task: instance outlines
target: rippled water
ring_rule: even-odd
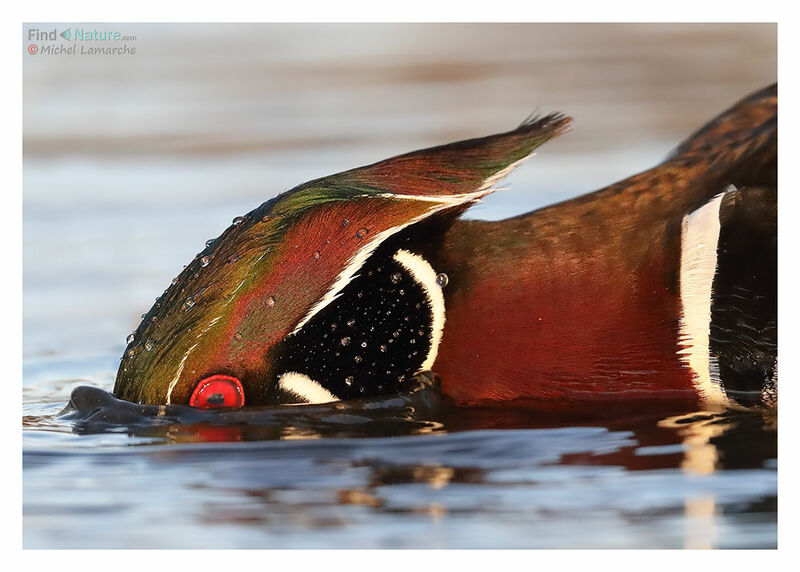
[[[689,132],[745,94],[776,80],[774,26],[383,26],[130,26],[108,27],[136,36],[137,55],[132,57],[24,56],[24,214],[23,519],[25,547],[776,547],[777,451],[774,414],[697,412],[680,403],[585,406],[566,419],[521,408],[453,408],[432,389],[385,401],[259,411],[235,418],[181,411],[162,419],[139,413],[104,421],[89,409],[59,417],[75,387],[88,385],[110,390],[126,337],[175,273],[236,216],[299,182],[423,146],[505,130],[535,110],[560,109],[576,117],[573,133],[548,145],[511,180],[512,190],[490,197],[468,216],[499,219],[599,187],[652,165]]]

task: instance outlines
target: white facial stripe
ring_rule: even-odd
[[[432,310],[431,345],[428,355],[422,365],[420,371],[430,370],[437,356],[438,348],[442,338],[445,319],[445,309],[442,289],[437,283],[437,274],[428,262],[420,256],[400,248],[392,258],[405,268],[422,287],[425,293]]]
[[[279,376],[278,386],[282,389],[292,393],[305,400],[310,404],[327,403],[340,400],[332,394],[318,383],[306,375],[295,372],[288,372]]]
[[[476,200],[493,191],[485,190],[470,194],[458,195],[456,199],[445,201],[434,201],[437,205],[426,212],[401,225],[396,226],[379,233],[357,251],[337,278],[330,290],[316,303],[294,329],[290,335],[299,331],[312,317],[335,299],[347,285],[356,273],[380,244],[390,237],[407,227],[416,223],[440,211],[465,203]],[[387,195],[398,199],[402,195]]]
[[[509,165],[505,168],[499,171],[485,180],[479,190],[492,189],[492,192],[500,189],[494,187],[495,184],[507,176],[524,162],[535,155],[535,152],[531,152],[530,154]]]
[[[712,287],[717,268],[717,250],[720,232],[719,212],[723,196],[736,187],[730,186],[699,209],[684,217],[682,224],[680,272],[680,294],[683,311],[680,322],[679,341],[685,347],[678,352],[682,361],[692,369],[695,387],[703,400],[710,403],[729,403],[721,386],[717,360],[711,356],[709,343],[713,294]]]
[[[200,342],[197,342],[189,348],[181,360],[181,361],[175,375],[171,381],[168,387],[166,399],[166,404],[169,405],[171,404],[171,395],[182,373],[187,359],[191,353],[197,346]]]
[[[309,311],[299,322],[290,335],[295,334],[317,313],[334,300],[347,285],[356,273],[380,244],[393,235],[410,226],[440,211],[470,202],[474,202],[497,190],[494,185],[505,177],[526,160],[536,154],[532,153],[522,158],[487,178],[475,192],[442,196],[422,195],[406,195],[394,193],[384,193],[376,196],[401,200],[414,200],[434,203],[428,211],[403,224],[388,229],[378,234],[364,244],[353,256],[339,275],[330,289],[322,298],[313,305]]]
[[[180,363],[175,375],[168,386],[166,400],[166,404],[171,404],[171,395],[183,371],[186,361],[189,356],[199,344],[200,339],[216,322],[220,320],[221,316],[217,316],[209,322],[205,328],[198,334],[197,339],[198,341],[187,350]]]

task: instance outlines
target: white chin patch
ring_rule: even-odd
[[[294,395],[308,404],[317,404],[338,401],[340,400],[327,390],[320,384],[304,374],[293,372],[288,372],[279,376],[278,384],[281,389]]]
[[[710,334],[713,297],[713,281],[717,271],[718,245],[721,228],[719,214],[723,195],[736,188],[731,186],[697,210],[685,216],[682,222],[680,272],[680,296],[682,307],[679,335],[679,342],[683,349],[679,350],[680,360],[691,369],[696,390],[705,402],[722,404],[728,403],[727,396],[722,388],[716,358],[710,355]]]
[[[430,349],[428,354],[419,371],[430,370],[435,362],[442,337],[445,320],[445,309],[442,288],[437,282],[437,274],[430,264],[422,257],[406,250],[399,249],[392,258],[410,273],[416,282],[421,285],[430,305],[432,315]]]

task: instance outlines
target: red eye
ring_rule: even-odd
[[[197,385],[191,396],[189,404],[194,407],[205,409],[225,407],[244,407],[244,391],[240,382],[237,378],[225,375],[217,374],[204,379]]]

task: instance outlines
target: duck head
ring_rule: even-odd
[[[156,302],[129,339],[117,375],[114,393],[120,399],[149,404],[186,404],[209,407],[281,403],[317,403],[398,391],[406,379],[433,366],[445,321],[443,290],[448,278],[416,251],[413,230],[454,219],[473,203],[494,190],[494,184],[544,142],[566,130],[570,119],[558,113],[529,120],[513,131],[419,151],[305,183],[270,200],[239,218],[190,262]]]

